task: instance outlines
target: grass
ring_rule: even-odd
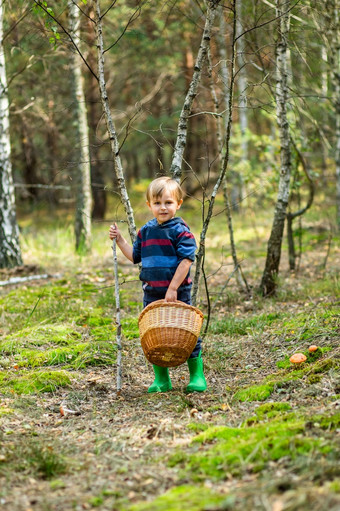
[[[65,456],[60,451],[60,447],[35,438],[27,438],[18,445],[8,444],[3,444],[2,455],[0,458],[0,476],[8,474],[10,471],[23,472],[27,475],[34,476],[44,479],[51,479],[67,472],[68,467],[68,463]]]
[[[263,401],[270,397],[274,390],[274,384],[264,384],[262,385],[256,385],[249,387],[245,389],[242,389],[236,392],[233,398],[235,401],[239,401],[243,402],[248,401]]]
[[[128,507],[129,511],[179,511],[182,509],[187,509],[191,511],[204,511],[208,509],[221,510],[230,509],[226,506],[232,501],[225,496],[226,495],[219,494],[203,486],[180,485],[168,491],[151,502],[143,503]]]
[[[299,367],[294,367],[291,363],[288,369],[284,369],[272,374],[264,379],[260,384],[254,385],[239,389],[233,396],[233,400],[242,402],[263,401],[267,400],[276,390],[285,387],[290,384],[300,381],[304,378],[308,377],[307,381],[311,384],[319,382],[323,376],[330,371],[339,369],[340,364],[336,360],[327,358],[320,360],[312,353],[309,360],[302,364],[295,364]]]
[[[317,423],[313,417],[309,420],[299,414],[293,413],[281,413],[280,417],[274,418],[265,422],[248,424],[239,428],[219,426],[208,428],[193,439],[193,445],[198,444],[207,447],[198,451],[195,449],[192,453],[179,452],[171,457],[169,462],[171,466],[181,465],[184,475],[195,481],[201,481],[207,478],[218,479],[224,479],[229,472],[236,478],[248,471],[259,472],[264,471],[270,461],[277,461],[283,458],[293,461],[298,458],[306,458],[313,453],[320,453],[318,455],[334,457],[335,453],[332,446],[332,442],[326,443],[323,438],[319,438],[313,433],[321,428],[322,419],[329,422],[335,430],[339,422],[339,414],[333,417],[320,417]],[[313,431],[308,433],[306,429],[306,423],[312,424]]]
[[[247,335],[254,332],[261,333],[267,327],[281,319],[285,315],[278,313],[270,313],[266,314],[262,314],[244,318],[236,318],[232,316],[218,320],[214,320],[211,322],[210,331],[213,334],[226,334],[231,336],[242,335],[240,336]]]

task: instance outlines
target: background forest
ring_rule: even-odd
[[[340,507],[339,428],[340,93],[340,1],[282,0],[168,0],[153,2],[149,0],[0,0],[0,507],[10,511],[95,509],[140,511],[187,510],[336,511]],[[188,375],[184,365],[172,371],[173,393],[147,395],[152,374],[140,348],[137,319],[143,305],[138,269],[117,254],[122,320],[122,382],[115,381],[118,362],[113,257],[107,230],[112,222],[118,222],[125,236],[134,239],[137,229],[150,218],[145,206],[145,191],[150,180],[165,173],[180,181],[187,195],[180,214],[191,227],[199,247],[192,271],[194,303],[204,311],[204,360],[209,392],[187,395],[182,391]],[[306,354],[306,362],[295,366],[288,360],[296,351]]]

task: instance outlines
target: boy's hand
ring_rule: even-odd
[[[173,302],[177,300],[177,290],[168,288],[168,289],[165,296],[165,301],[168,302]]]
[[[117,243],[118,242],[121,240],[122,236],[118,228],[116,222],[115,224],[110,226],[109,235],[109,236],[111,240],[116,239]]]

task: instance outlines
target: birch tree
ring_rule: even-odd
[[[206,60],[208,50],[210,43],[212,29],[220,0],[207,0],[207,11],[205,20],[205,24],[200,45],[195,63],[193,76],[188,89],[179,118],[177,132],[177,136],[171,163],[170,172],[175,180],[180,181],[182,173],[182,162],[187,140],[188,123],[193,103],[196,96],[201,78],[203,66]]]
[[[16,219],[14,187],[13,184],[11,160],[11,152],[9,126],[9,109],[8,92],[6,74],[4,44],[3,46],[4,35],[3,31],[4,11],[4,2],[0,1],[0,6],[0,268],[8,268],[17,266],[22,264],[22,259],[19,238],[19,231]]]
[[[129,232],[132,242],[135,241],[137,234],[133,210],[128,193],[122,164],[119,152],[120,148],[119,142],[114,122],[111,113],[106,84],[104,68],[104,45],[102,23],[102,18],[100,6],[100,0],[95,0],[95,22],[97,41],[98,75],[100,93],[103,111],[105,117],[106,125],[109,136],[111,150],[114,160],[114,170],[118,185],[120,196],[127,218]]]
[[[81,67],[81,58],[72,46],[71,63],[70,68],[72,76],[73,93],[74,99],[76,121],[75,122],[75,136],[78,146],[76,168],[75,172],[76,190],[75,230],[76,246],[77,253],[86,253],[90,251],[91,245],[91,207],[92,203],[91,186],[91,178],[88,125],[86,104],[84,90],[84,82]],[[80,39],[80,11],[73,0],[68,0],[69,20],[69,32],[75,45],[79,47]]]
[[[277,31],[278,31],[276,47],[276,108],[277,120],[280,137],[280,171],[278,193],[276,202],[272,227],[268,243],[266,261],[260,287],[264,296],[268,296],[274,294],[277,286],[276,280],[279,270],[283,234],[289,197],[291,170],[291,155],[289,126],[287,116],[288,93],[287,62],[287,57],[290,14],[290,0],[276,0],[276,13],[278,21]]]

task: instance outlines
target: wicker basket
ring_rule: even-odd
[[[192,306],[179,301],[173,302],[165,302],[165,300],[158,300],[148,305],[141,313],[139,317],[139,327],[141,343],[144,353],[148,361],[156,365],[164,367],[173,367],[181,365],[188,359],[196,345],[203,321],[203,313],[198,309]]]

